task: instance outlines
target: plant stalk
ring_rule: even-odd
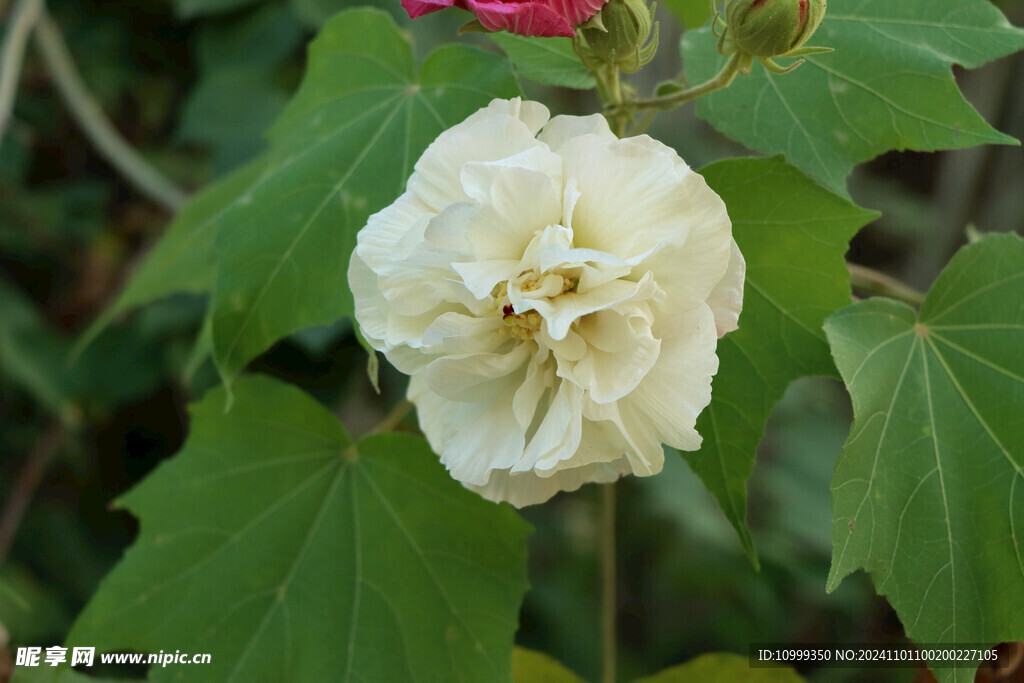
[[[14,6],[6,34],[0,59],[0,143],[2,143],[7,126],[11,118],[20,75],[28,38],[38,21],[43,9],[43,0],[22,0]]]
[[[734,53],[719,72],[713,77],[703,83],[669,95],[643,100],[628,101],[613,109],[613,115],[619,109],[626,109],[633,111],[648,109],[669,109],[701,96],[729,86],[740,70],[744,56],[740,53]]]
[[[616,626],[617,599],[616,594],[616,558],[615,519],[616,498],[615,489],[616,481],[602,486],[601,515],[601,583],[602,669],[602,683],[616,683],[616,651],[617,647]]]
[[[885,296],[899,300],[917,307],[921,306],[925,299],[925,295],[915,290],[897,279],[864,266],[848,262],[847,266],[850,272],[851,286],[870,295]]]
[[[85,134],[103,157],[116,168],[135,189],[174,212],[180,209],[188,199],[187,194],[168,180],[138,153],[121,135],[105,115],[99,105],[89,92],[54,21],[43,11],[38,20],[35,34],[38,48],[55,87]]]

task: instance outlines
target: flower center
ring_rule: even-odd
[[[551,273],[543,274],[533,271],[527,271],[510,281],[501,281],[494,288],[491,294],[497,309],[501,313],[505,332],[511,336],[523,340],[530,340],[540,328],[543,318],[539,312],[527,307],[529,299],[551,299],[567,292],[576,291],[577,281],[563,275]],[[514,301],[518,302],[522,313],[517,313]]]

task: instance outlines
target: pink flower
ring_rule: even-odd
[[[402,5],[412,19],[448,7],[455,6],[473,12],[484,27],[491,31],[506,31],[517,35],[549,37],[559,36],[573,37],[576,27],[588,20],[603,6],[606,0],[402,0]]]

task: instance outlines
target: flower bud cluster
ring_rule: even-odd
[[[802,59],[787,67],[782,67],[773,60],[779,57],[790,57],[831,51],[831,48],[803,47],[820,24],[825,14],[827,0],[729,0],[725,7],[725,20],[716,15],[713,25],[713,30],[719,38],[718,49],[723,54],[739,53],[744,59],[743,70],[748,72],[754,58],[759,59],[766,68],[776,73],[787,73],[802,64]]]

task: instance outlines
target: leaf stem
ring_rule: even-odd
[[[899,280],[870,268],[861,265],[847,262],[847,266],[851,276],[851,284],[853,288],[858,289],[870,295],[876,295],[890,297],[918,307],[922,305],[925,299],[925,295],[905,284]]]
[[[55,87],[68,107],[71,113],[99,153],[119,171],[133,187],[175,213],[188,200],[187,194],[173,184],[143,158],[121,135],[105,115],[99,105],[90,94],[54,21],[43,10],[37,22],[35,35],[41,55]]]
[[[732,55],[720,71],[714,77],[700,84],[669,95],[643,100],[626,101],[612,110],[613,115],[617,110],[624,109],[631,111],[635,111],[647,109],[669,109],[701,96],[729,86],[732,82],[743,65],[745,55],[738,52]]]
[[[39,20],[43,7],[43,0],[20,0],[14,7],[6,33],[0,60],[0,142],[1,144],[12,114],[18,82],[29,35]]]
[[[616,609],[617,605],[616,590],[616,562],[615,515],[616,501],[615,489],[616,481],[602,486],[601,513],[601,604],[602,616],[601,620],[602,632],[602,683],[616,683]]]

